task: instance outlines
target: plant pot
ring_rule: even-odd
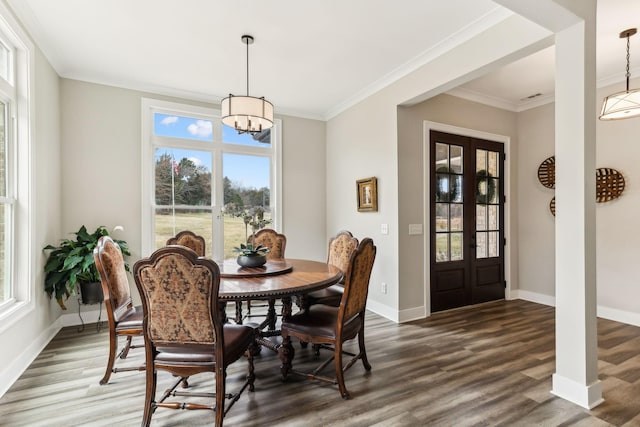
[[[248,268],[253,268],[263,266],[267,260],[266,255],[257,254],[255,255],[238,255],[237,262],[240,266]]]
[[[80,283],[80,291],[83,304],[97,304],[103,302],[104,298],[102,287],[100,282],[94,282],[88,283],[82,282],[84,283]]]

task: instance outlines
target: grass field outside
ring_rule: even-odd
[[[213,240],[212,229],[212,215],[210,212],[194,213],[188,213],[176,212],[175,219],[175,234],[173,229],[174,220],[172,215],[162,214],[156,214],[155,219],[155,225],[156,249],[165,245],[167,240],[182,230],[189,230],[205,238],[206,248],[206,256],[212,257]],[[234,258],[238,255],[233,252],[233,247],[238,246],[246,241],[245,232],[245,226],[241,217],[224,216],[224,258]]]

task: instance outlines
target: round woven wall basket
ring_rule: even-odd
[[[540,182],[543,186],[551,189],[555,188],[555,156],[551,156],[543,161],[540,165],[538,169],[538,178]]]

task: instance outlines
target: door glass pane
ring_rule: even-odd
[[[446,169],[448,172],[449,164],[448,158],[449,148],[449,144],[436,143],[435,152],[435,169],[437,170],[443,167],[448,168]]]
[[[488,151],[480,149],[476,150],[476,172],[482,171],[486,171],[487,169],[487,152]]]
[[[451,261],[463,260],[463,233],[451,233]]]
[[[158,136],[181,138],[188,139],[211,142],[213,139],[213,125],[212,121],[193,117],[180,116],[171,114],[154,113],[154,134]]]
[[[489,203],[498,203],[499,195],[499,191],[500,180],[497,178],[491,178],[489,182],[488,181],[489,187],[488,189]]]
[[[222,125],[222,137],[224,143],[249,146],[268,148],[271,146],[271,128],[252,135],[248,133],[239,134],[234,128],[226,125]]]
[[[449,215],[449,205],[444,203],[436,203],[436,218],[435,227],[436,231],[448,231],[449,229],[448,223]]]
[[[476,258],[480,259],[481,258],[486,258],[487,256],[487,233],[485,232],[477,232],[476,235]]]
[[[488,171],[490,175],[494,177],[498,177],[499,175],[498,162],[498,153],[496,152],[488,152]]]
[[[249,235],[261,228],[271,228],[271,212],[270,161],[269,157],[233,154],[223,154],[223,173],[224,209],[224,259],[234,257],[233,248],[246,241]]]
[[[485,205],[476,204],[476,229],[480,231],[483,231],[487,229],[487,218],[486,220],[487,206]]]
[[[488,207],[488,228],[491,230],[498,230],[499,218],[499,213],[498,206],[496,205],[491,205],[489,206]]]
[[[450,148],[451,152],[450,167],[451,172],[459,174],[463,174],[463,151],[461,146],[451,145]]]
[[[450,226],[452,231],[463,231],[463,204],[450,204],[450,211],[451,212],[450,219]]]
[[[439,233],[435,235],[436,251],[436,262],[442,262],[449,261],[449,248],[448,241],[449,233]]]
[[[488,256],[491,257],[496,257],[499,255],[498,244],[498,232],[489,232],[488,235]]]
[[[436,176],[436,202],[446,202],[450,201],[449,188],[449,174],[439,173]]]
[[[450,186],[451,184],[450,193],[450,202],[462,203],[463,185],[462,175],[450,175]]]

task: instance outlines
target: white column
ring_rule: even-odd
[[[593,13],[584,20],[556,33],[555,140],[556,172],[556,371],[553,376],[552,393],[586,408],[592,408],[603,401],[600,381],[597,376],[596,262],[595,219],[595,47],[595,1],[592,1]]]
[[[597,374],[595,197],[595,127],[596,115],[595,92],[595,62],[596,0],[493,0],[500,4],[554,32],[556,37],[555,136],[556,180],[556,371],[553,376],[552,393],[586,408],[594,407],[603,401],[601,387]]]

